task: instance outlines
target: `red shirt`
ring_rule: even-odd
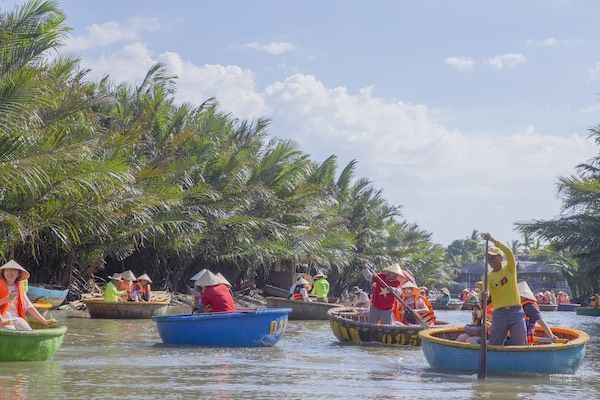
[[[231,312],[235,311],[235,306],[232,294],[228,287],[223,284],[218,284],[218,285],[207,287],[202,294],[201,301],[202,304],[208,307],[207,312]]]
[[[389,289],[382,285],[374,275],[372,279],[373,283],[372,303],[375,308],[382,310],[390,310],[393,308],[394,302],[396,299]],[[390,280],[382,273],[376,274],[386,283],[391,287],[395,288],[399,287],[404,283],[397,279]]]

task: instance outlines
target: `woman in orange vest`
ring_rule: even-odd
[[[552,332],[550,328],[542,318],[539,306],[536,301],[536,297],[531,290],[526,282],[524,281],[518,283],[518,289],[522,305],[525,315],[525,319],[527,331],[527,340],[529,344],[535,344],[535,326],[538,322],[547,336],[556,340],[558,338]]]
[[[137,301],[139,300],[136,295],[134,284],[136,277],[130,269],[121,273],[122,280],[119,284],[118,290],[126,290],[127,294],[122,297],[123,301]]]
[[[421,294],[419,287],[414,283],[408,280],[402,287],[402,298],[408,307],[414,310],[424,322],[430,326],[435,324],[435,316],[432,305],[427,298]],[[418,322],[410,312],[407,312],[402,304],[398,303],[397,312],[396,316],[398,321],[400,321],[404,324],[417,324]]]
[[[32,330],[25,318],[25,311],[41,323],[46,326],[50,325],[55,320],[47,320],[39,313],[25,294],[21,281],[29,279],[30,275],[27,271],[14,260],[11,260],[0,267],[0,326],[6,329],[25,330]]]
[[[146,302],[150,301],[151,289],[150,285],[152,282],[148,275],[145,273],[137,278],[138,286],[138,292],[139,300]]]
[[[311,284],[306,280],[301,278],[296,281],[296,285],[290,298],[293,300],[298,301],[311,302],[308,293],[308,286]]]

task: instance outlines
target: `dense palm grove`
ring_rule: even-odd
[[[33,1],[14,11],[2,11],[0,18],[0,228],[0,251],[3,259],[16,258],[33,271],[33,280],[73,285],[103,270],[129,268],[150,273],[164,287],[175,289],[202,266],[226,273],[239,286],[250,286],[265,279],[274,264],[319,266],[329,271],[334,288],[340,289],[358,278],[358,262],[365,258],[376,264],[402,260],[424,284],[448,281],[444,248],[431,242],[429,233],[401,220],[398,206],[390,205],[367,179],[354,179],[355,162],[340,168],[334,155],[321,162],[313,161],[290,141],[274,140],[267,135],[269,120],[240,121],[217,109],[213,98],[200,105],[175,103],[176,80],[160,63],[151,68],[140,85],[116,84],[108,77],[98,82],[87,79],[77,59],[60,54],[60,45],[67,30],[64,15],[53,2]]]

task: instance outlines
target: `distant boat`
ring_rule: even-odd
[[[522,346],[507,346],[487,345],[487,372],[511,373],[573,374],[583,362],[586,344],[590,338],[585,332],[573,329],[560,327],[551,327],[553,333],[560,338],[567,339],[566,343],[553,343]],[[464,327],[453,327],[428,329],[420,332],[421,344],[425,356],[429,364],[433,369],[465,372],[472,373],[478,371],[480,345],[459,342],[455,340],[458,335],[464,332]],[[536,335],[544,335],[543,330],[540,328],[536,330]]]
[[[371,344],[375,343],[388,345],[411,346],[419,346],[421,341],[418,335],[420,331],[428,328],[417,325],[408,325],[376,324],[367,322],[368,316],[368,309],[364,308],[349,307],[331,308],[328,313],[331,328],[333,333],[341,343],[350,344]],[[436,326],[445,326],[447,323],[436,320]]]
[[[240,310],[235,312],[188,314],[153,317],[163,343],[171,345],[189,345],[215,347],[261,347],[272,346],[283,337],[287,326],[288,315],[292,310],[288,308],[280,309],[266,309]]]
[[[588,316],[592,316],[596,317],[600,316],[600,308],[582,307],[575,309],[577,315]]]
[[[98,299],[88,299],[84,301],[91,318],[100,319],[149,319],[154,316],[166,315],[170,301],[132,302],[109,302]]]
[[[60,347],[62,343],[67,327],[58,325],[57,327],[46,328],[34,323],[30,323],[33,329],[28,331],[20,331],[8,329],[0,329],[0,357],[0,361],[43,361],[51,358]]]
[[[431,304],[434,310],[461,310],[464,304],[464,302],[459,300],[452,299],[449,303],[438,302],[436,301],[432,301]]]
[[[540,310],[541,311],[549,312],[550,311],[557,311],[558,307],[558,305],[556,304],[542,304],[538,303]]]
[[[278,297],[283,298],[288,298],[290,294],[289,290],[281,288],[271,285],[264,285],[263,289],[263,293],[268,296]]]
[[[34,302],[33,305],[38,311],[41,315],[45,317],[47,314],[49,310],[53,308],[52,304],[43,302]]]
[[[573,312],[578,308],[582,306],[580,304],[572,303],[564,303],[560,304],[559,302],[557,309],[557,311],[566,311]]]
[[[68,293],[68,289],[52,289],[41,286],[30,285],[28,289],[27,294],[28,298],[33,302],[41,302],[50,303],[54,309],[62,304],[65,300]]]
[[[327,311],[332,308],[337,307],[342,307],[342,304],[318,302],[308,302],[291,300],[275,297],[267,297],[266,299],[268,308],[291,308],[292,310],[289,316],[289,320],[327,320],[328,318]]]

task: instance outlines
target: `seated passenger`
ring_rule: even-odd
[[[599,306],[599,301],[597,296],[591,296],[590,298],[590,302],[589,306],[592,308],[598,308]]]
[[[150,301],[151,291],[151,285],[152,281],[146,273],[145,273],[137,278],[137,285],[138,293],[140,301],[146,302]]]
[[[442,288],[441,290],[441,294],[442,293],[440,297],[438,297],[437,301],[443,304],[447,304],[449,303],[451,299],[449,290],[446,288]]]
[[[301,278],[296,281],[296,285],[290,298],[293,300],[298,301],[311,302],[311,299],[309,298],[308,291],[309,282],[303,278]]]
[[[461,291],[460,300],[464,302],[464,303],[468,303],[469,302],[470,294],[470,290],[466,288]]]
[[[136,292],[134,284],[136,277],[130,269],[121,273],[121,276],[123,280],[118,290],[125,290],[128,292],[121,298],[125,301],[134,301],[136,302],[140,300],[137,295],[137,290]]]
[[[223,282],[223,280],[216,275],[209,271],[207,271],[195,282],[195,286],[200,287],[200,291],[201,297],[200,302],[204,307],[204,312],[235,312],[235,304],[231,290]]]
[[[361,307],[368,308],[370,304],[370,300],[368,294],[361,289],[357,286],[354,286],[349,293],[351,296],[351,305],[354,307]]]
[[[45,319],[32,304],[25,293],[20,281],[29,279],[30,275],[27,271],[14,260],[11,260],[0,267],[0,328],[20,330],[32,330],[29,324],[26,320],[25,312],[47,327],[55,321]]]
[[[128,295],[126,290],[119,290],[116,288],[121,286],[122,279],[120,274],[114,273],[113,275],[108,277],[111,280],[104,286],[104,301],[111,302],[117,302],[122,300],[122,296]]]
[[[323,302],[328,303],[328,296],[330,285],[326,278],[328,277],[322,272],[318,272],[314,277],[313,287],[311,292],[316,298],[318,302]]]
[[[527,340],[529,344],[535,344],[535,328],[536,322],[540,324],[548,338],[558,339],[552,332],[550,328],[542,318],[540,310],[535,296],[525,281],[523,281],[518,283],[518,289],[524,313],[525,313],[525,320],[527,332]]]
[[[420,293],[420,290],[417,285],[409,281],[402,286],[402,298],[408,307],[415,311],[421,319],[424,322],[429,325],[435,325],[435,315],[432,307],[427,298]],[[419,324],[419,321],[415,318],[414,314],[405,309],[404,305],[402,303],[398,303],[398,310],[397,319],[404,324]]]

